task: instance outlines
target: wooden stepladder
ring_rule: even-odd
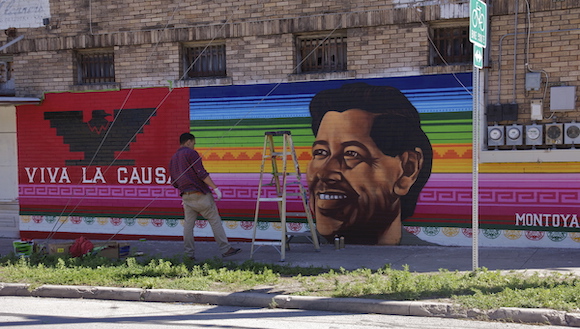
[[[289,240],[294,236],[302,235],[307,237],[313,244],[316,251],[320,250],[317,233],[314,224],[312,214],[309,209],[306,196],[307,191],[302,183],[300,170],[290,131],[270,131],[265,133],[265,136],[259,181],[258,192],[254,221],[252,242],[250,258],[252,258],[255,250],[264,245],[268,245],[272,246],[278,250],[281,256],[281,262],[285,261],[285,253]],[[279,241],[256,241],[256,233],[259,223],[260,207],[262,202],[277,202],[281,229],[281,237]],[[288,233],[286,223],[288,217],[297,217],[306,218],[309,231],[300,233],[294,232]],[[290,196],[300,196],[304,212],[287,212],[287,198]],[[272,170],[272,177],[270,183],[264,184],[265,175],[265,167],[268,160],[271,162]],[[264,186],[275,186],[275,195],[265,195],[269,192],[264,189]],[[277,140],[282,139],[282,150],[276,150],[275,144],[275,136]],[[291,158],[293,168],[288,171],[288,158]],[[281,172],[278,167],[281,161]],[[295,192],[288,191],[290,189]]]

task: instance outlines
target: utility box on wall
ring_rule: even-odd
[[[548,145],[554,145],[563,144],[563,124],[554,123],[552,124],[546,124],[545,127],[546,130],[545,135],[545,143]]]
[[[543,107],[543,101],[540,99],[534,99],[532,100],[531,101],[531,119],[534,120],[542,120],[543,118],[543,110],[542,105]]]
[[[506,129],[506,145],[519,146],[523,144],[523,126],[514,124],[515,125],[507,126]]]
[[[527,72],[525,78],[525,87],[527,91],[535,90],[539,90],[541,85],[541,73],[537,72]]]
[[[487,129],[488,130],[487,137],[487,145],[490,146],[500,146],[505,144],[505,130],[504,126],[495,125],[493,126],[488,126]]]
[[[571,123],[565,123],[564,126],[565,134],[564,139],[564,143],[567,144],[580,144],[580,123],[573,122]]]
[[[542,145],[543,141],[543,126],[541,125],[533,124],[531,125],[526,125],[525,128],[526,137],[525,138],[525,144],[528,145]]]
[[[518,118],[518,109],[519,107],[517,103],[506,103],[504,104],[489,104],[486,109],[486,115],[488,123],[504,121],[516,121]]]
[[[555,112],[567,111],[571,111],[575,109],[576,93],[576,86],[559,86],[557,87],[551,87],[550,92],[550,111]]]

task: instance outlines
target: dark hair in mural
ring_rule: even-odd
[[[344,84],[340,89],[331,89],[322,91],[315,95],[310,104],[310,112],[312,119],[312,131],[316,137],[319,126],[326,112],[331,111],[343,112],[350,109],[359,109],[380,115],[374,120],[371,132],[371,137],[377,146],[386,156],[397,156],[407,150],[422,149],[424,158],[423,165],[415,182],[407,194],[401,197],[401,218],[404,219],[413,215],[419,194],[430,177],[432,166],[433,151],[428,138],[421,128],[420,123],[419,113],[402,92],[395,88],[387,86],[372,86],[365,83]]]

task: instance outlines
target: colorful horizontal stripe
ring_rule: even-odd
[[[429,75],[406,77],[322,81],[301,82],[278,84],[267,84],[224,86],[197,88],[190,88],[190,119],[196,121],[212,120],[249,119],[267,119],[301,117],[309,117],[308,105],[313,96],[322,90],[339,88],[345,84],[363,82],[370,85],[395,87],[405,94],[420,113],[461,112],[470,112],[472,108],[471,81],[471,73],[457,74]]]
[[[532,229],[540,231],[557,231],[580,232],[578,218],[580,206],[580,193],[575,184],[580,178],[580,174],[481,174],[479,194],[481,228],[502,229]],[[174,188],[167,186],[161,189],[142,186],[78,186],[74,188],[52,184],[40,184],[21,189],[20,196],[22,203],[21,210],[23,215],[77,216],[104,216],[130,218],[134,217],[141,218],[178,219],[182,217],[181,201]],[[414,216],[405,220],[405,225],[418,226],[471,227],[471,174],[433,174],[421,193]],[[223,199],[217,203],[224,220],[253,221],[256,205],[259,174],[236,174],[212,174],[223,195]],[[276,201],[261,204],[260,221],[276,221],[278,217]],[[288,198],[288,212],[304,212],[300,197],[293,196]],[[274,187],[265,187],[262,196],[275,197]],[[288,222],[304,222],[304,218],[289,218]],[[87,199],[86,194],[99,194],[98,199]],[[299,192],[296,184],[288,192]],[[65,195],[65,188],[73,192]]]

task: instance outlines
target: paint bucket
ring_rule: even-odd
[[[19,240],[17,241],[13,241],[14,252],[17,257],[23,257],[21,256],[27,257],[31,255],[33,250],[34,243],[31,241],[23,241]]]

